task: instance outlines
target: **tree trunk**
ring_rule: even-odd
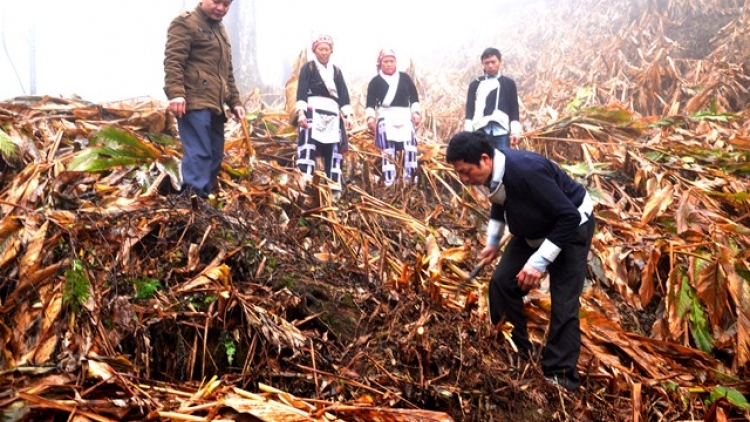
[[[256,0],[251,0],[235,1],[233,6],[224,21],[230,36],[232,47],[232,60],[235,78],[239,92],[243,98],[261,85],[256,46]]]
[[[36,85],[36,23],[32,23],[32,25],[29,31],[29,89],[30,95],[36,95],[37,88]]]

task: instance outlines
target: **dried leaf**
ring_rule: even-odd
[[[651,196],[644,207],[643,214],[641,218],[641,224],[649,224],[655,218],[665,211],[668,206],[673,202],[673,187],[671,184],[667,184]]]

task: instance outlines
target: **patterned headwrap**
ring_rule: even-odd
[[[389,56],[394,58],[395,59],[396,59],[396,55],[394,50],[387,48],[383,48],[385,49],[381,49],[378,55],[377,64],[377,69],[380,70],[382,61],[384,58]]]
[[[332,48],[333,48],[333,41],[331,36],[324,34],[319,34],[313,39],[312,46],[312,50],[314,51],[317,46],[322,43],[330,44],[328,45]]]

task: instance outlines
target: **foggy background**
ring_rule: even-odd
[[[84,100],[99,102],[113,101],[145,96],[163,100],[163,56],[167,28],[171,20],[184,10],[193,10],[198,0],[37,0],[17,1],[1,0],[0,9],[0,101],[21,95],[79,96]],[[497,42],[499,33],[528,22],[514,22],[511,17],[514,8],[533,3],[516,0],[466,0],[459,2],[384,0],[369,2],[338,0],[235,0],[225,21],[243,7],[255,7],[256,48],[259,76],[266,88],[281,87],[288,78],[295,59],[303,49],[308,49],[312,35],[319,32],[331,33],[335,43],[332,61],[341,67],[347,80],[374,77],[377,52],[383,46],[394,48],[398,55],[399,68],[403,70],[412,58],[417,69],[430,67],[471,46],[470,56],[475,57],[477,73],[482,71],[475,45],[495,46],[503,50],[509,47]],[[494,37],[480,35],[494,32]]]

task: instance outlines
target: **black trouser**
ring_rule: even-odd
[[[297,166],[305,177],[312,178],[316,165],[316,157],[319,155],[323,157],[325,173],[328,178],[332,180],[335,184],[331,189],[340,191],[342,183],[341,167],[343,158],[340,149],[340,143],[321,143],[311,138],[311,129],[299,128],[298,145]],[[312,120],[308,119],[308,124],[312,124]]]
[[[542,360],[542,368],[545,375],[567,378],[574,386],[580,385],[580,378],[576,368],[580,353],[581,341],[579,314],[581,296],[587,269],[587,259],[595,224],[592,216],[588,222],[578,227],[575,239],[563,247],[559,255],[548,267],[550,278],[550,292],[552,305],[549,330]],[[490,286],[490,311],[492,324],[496,324],[504,319],[513,324],[512,338],[521,353],[529,353],[532,349],[527,330],[527,325],[523,307],[523,298],[528,292],[522,291],[518,286],[516,277],[529,258],[538,249],[529,246],[524,238],[512,237],[506,247],[499,264],[493,274]]]

